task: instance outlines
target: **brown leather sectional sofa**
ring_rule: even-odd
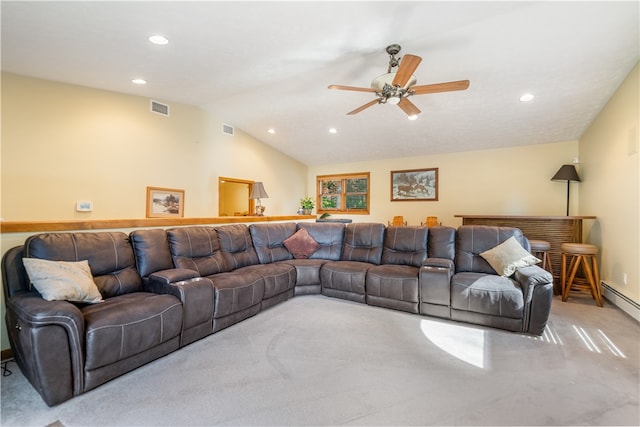
[[[481,226],[443,227],[389,227],[375,223],[324,223],[290,222],[165,229],[140,229],[128,234],[120,232],[47,233],[30,236],[24,245],[9,250],[1,260],[6,307],[6,322],[12,349],[19,367],[48,405],[56,405],[194,341],[232,325],[296,295],[319,294],[414,313],[538,335],[545,329],[553,294],[552,275],[535,265],[521,268],[509,277],[500,277],[480,254],[513,236],[527,251],[531,248],[519,229]],[[88,260],[91,274],[105,301],[95,305],[45,300],[31,285],[21,259],[36,258],[57,261]],[[305,258],[293,256],[284,243],[302,228],[317,248]]]

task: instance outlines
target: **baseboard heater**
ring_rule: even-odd
[[[601,281],[601,286],[603,290],[603,295],[606,299],[639,322],[640,322],[640,305],[615,289],[610,285],[603,281]]]

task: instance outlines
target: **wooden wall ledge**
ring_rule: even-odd
[[[175,218],[171,217],[165,218],[125,219],[81,220],[47,221],[0,221],[0,233],[31,232],[87,230],[132,228],[151,227],[201,225],[216,224],[249,223],[280,221],[294,221],[316,219],[316,215],[291,215],[287,216],[239,216],[196,218]]]
[[[540,220],[538,219],[546,220],[544,219],[555,220],[563,220],[570,219],[568,220],[579,219],[596,219],[596,216],[547,216],[525,215],[463,215],[457,214],[453,217],[467,218],[478,219],[535,219]]]

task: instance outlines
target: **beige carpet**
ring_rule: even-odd
[[[65,426],[220,425],[638,425],[640,421],[639,392],[640,352],[640,328],[637,322],[610,304],[598,309],[589,297],[572,298],[567,303],[554,299],[551,320],[544,336],[539,338],[414,315],[320,296],[300,296],[293,299],[114,380],[90,392],[49,409],[23,377],[14,362],[10,366],[14,374],[2,379],[1,425],[45,426],[55,422]]]

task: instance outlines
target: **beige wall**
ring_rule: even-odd
[[[598,220],[587,233],[587,240],[600,248],[600,268],[602,280],[635,302],[640,304],[640,213],[639,209],[640,189],[639,121],[640,113],[639,84],[640,76],[638,65],[636,66],[580,139],[581,182],[580,187],[580,210],[585,213],[591,213],[598,216]]]
[[[436,216],[443,224],[456,227],[461,224],[461,219],[453,216],[459,214],[534,215],[566,215],[566,183],[549,180],[563,163],[571,163],[578,154],[578,141],[567,141],[558,143],[544,144],[498,149],[414,157],[314,167],[309,167],[309,194],[315,194],[315,175],[371,171],[371,215],[339,215],[358,221],[388,222],[394,215],[403,215],[409,225],[418,225],[428,216]],[[439,201],[390,201],[390,172],[397,170],[428,168],[438,168],[439,182]],[[578,190],[572,183],[571,214],[578,214]]]
[[[299,200],[306,190],[306,166],[235,128],[235,136],[223,135],[221,120],[194,106],[170,103],[170,117],[150,112],[150,99],[3,73],[2,78],[2,179],[1,216],[6,221],[87,219],[145,218],[146,186],[185,189],[184,217],[205,217],[218,216],[218,176],[224,176],[263,182],[270,198],[262,201],[271,215],[296,214]],[[92,213],[75,212],[76,200],[91,200],[95,205]]]

